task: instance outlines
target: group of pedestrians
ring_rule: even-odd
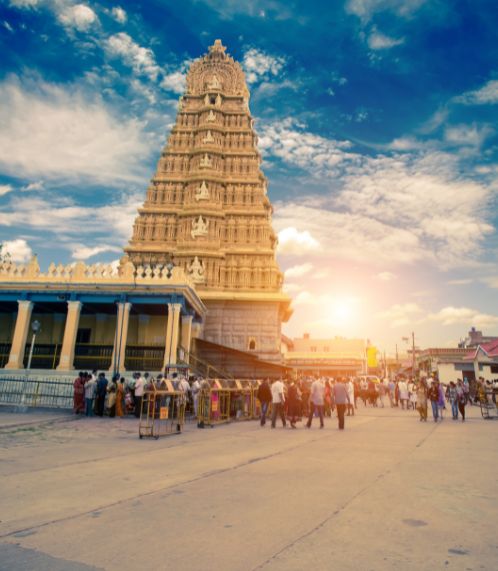
[[[335,380],[328,378],[304,379],[297,381],[289,380],[285,382],[280,379],[270,384],[269,380],[262,381],[256,395],[261,408],[260,424],[264,427],[271,406],[271,428],[275,428],[277,419],[281,419],[282,425],[295,429],[298,421],[304,418],[306,428],[311,428],[315,416],[319,421],[320,428],[324,428],[324,418],[336,411],[339,429],[344,429],[344,419],[346,415],[354,415],[357,408],[357,400],[361,399],[365,406],[384,407],[384,397],[387,397],[392,408],[398,407],[402,410],[418,410],[420,422],[427,422],[429,406],[435,423],[444,419],[447,403],[451,411],[451,418],[456,421],[460,419],[465,422],[465,407],[470,402],[469,383],[459,378],[445,386],[435,377],[415,379],[401,377],[397,379],[372,381],[365,378],[343,378]]]
[[[347,379],[340,379],[336,382],[327,379],[317,378],[309,383],[305,381],[300,382],[290,381],[286,384],[280,379],[275,381],[270,385],[268,380],[264,380],[259,387],[256,396],[260,403],[261,410],[260,425],[265,427],[267,414],[271,404],[271,428],[275,428],[277,419],[280,418],[283,426],[287,427],[287,418],[292,429],[297,429],[296,422],[303,417],[307,419],[305,426],[309,429],[312,425],[313,419],[316,415],[320,422],[320,428],[324,428],[324,419],[325,415],[331,416],[333,410],[337,410],[338,426],[340,430],[344,430],[346,410],[352,409],[354,415],[354,401],[349,389]]]

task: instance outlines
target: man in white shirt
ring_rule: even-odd
[[[141,374],[137,373],[136,375],[135,388],[135,410],[134,412],[136,417],[139,418],[140,416],[142,404],[143,394],[144,396],[145,381]]]
[[[273,383],[271,387],[272,399],[272,411],[271,428],[275,428],[277,415],[281,418],[284,427],[286,427],[286,423],[284,411],[284,405],[285,399],[284,386],[283,381],[279,379]]]
[[[313,416],[316,408],[319,415],[320,421],[320,429],[324,428],[324,422],[323,418],[324,404],[325,386],[323,381],[319,378],[315,379],[310,388],[310,412],[306,426],[307,428],[311,427]]]

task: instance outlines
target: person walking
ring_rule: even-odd
[[[404,411],[406,405],[406,410],[408,410],[408,404],[409,396],[407,383],[402,379],[401,379],[398,384],[399,394],[399,399],[401,402],[401,406]]]
[[[458,420],[458,401],[457,388],[455,382],[451,381],[448,388],[447,393],[448,399],[451,405],[452,417],[453,420]]]
[[[417,404],[417,409],[419,413],[421,422],[426,422],[427,420],[428,407],[427,392],[427,383],[425,378],[421,378],[416,390]]]
[[[465,390],[465,386],[462,380],[458,380],[456,388],[457,394],[457,402],[458,410],[462,418],[462,422],[465,422],[465,408],[467,401],[467,394]]]
[[[301,409],[300,392],[297,384],[292,380],[288,388],[287,397],[287,414],[290,422],[291,428],[295,429],[296,427],[295,423],[300,419],[301,413]]]
[[[351,379],[349,379],[349,380],[346,385],[346,386],[348,393],[349,399],[349,403],[347,407],[347,414],[348,416],[353,415],[353,417],[355,413],[354,408],[354,385]]]
[[[320,428],[323,429],[324,427],[324,421],[323,417],[324,411],[324,405],[325,387],[324,383],[321,378],[316,378],[313,382],[310,388],[310,407],[308,419],[306,426],[307,428],[311,428],[313,416],[316,410],[320,419]]]
[[[338,426],[339,430],[344,430],[344,417],[347,403],[349,405],[349,397],[348,392],[343,380],[342,379],[336,382],[334,386],[334,397],[336,405],[338,421]]]
[[[266,417],[270,403],[272,402],[272,391],[270,388],[268,379],[263,380],[258,389],[256,396],[260,403],[261,408],[260,425],[261,427],[265,426],[266,422]]]
[[[428,390],[428,399],[430,400],[431,404],[434,422],[438,422],[439,414],[438,406],[439,396],[439,384],[436,380],[432,380],[430,388]]]
[[[85,384],[85,415],[88,417],[94,416],[94,401],[96,393],[96,381],[92,375],[87,375],[87,380]]]
[[[198,417],[198,413],[199,395],[201,389],[201,385],[200,381],[198,377],[195,377],[195,378],[192,384],[191,389],[192,398],[193,402],[194,416],[196,418]]]
[[[276,424],[277,415],[281,418],[284,429],[286,426],[286,421],[284,411],[285,395],[284,390],[284,386],[283,381],[279,379],[274,382],[271,387],[272,401],[272,410],[271,429],[275,428]]]
[[[442,384],[438,382],[439,397],[438,402],[439,415],[441,422],[444,419],[443,412],[446,409],[446,405],[445,396]]]

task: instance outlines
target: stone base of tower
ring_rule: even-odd
[[[290,299],[283,294],[242,294],[238,293],[231,296],[225,292],[222,298],[220,294],[210,295],[199,292],[201,298],[208,310],[203,329],[202,338],[207,341],[252,354],[265,361],[277,363],[282,362],[281,347],[281,323],[287,321],[291,313],[289,309]]]

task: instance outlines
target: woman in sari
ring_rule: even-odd
[[[124,415],[125,406],[124,402],[125,396],[125,378],[121,376],[120,382],[117,383],[116,398],[116,417],[123,417]]]
[[[73,409],[75,414],[84,413],[85,411],[85,404],[84,387],[85,381],[83,372],[80,372],[78,377],[75,380],[73,384],[74,389],[73,402]]]

